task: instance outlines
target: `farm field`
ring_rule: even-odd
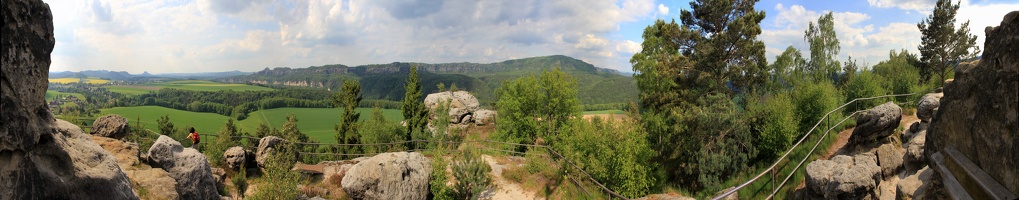
[[[82,79],[80,78],[56,78],[52,79],[48,79],[48,82],[53,83],[62,83],[64,84],[78,82],[82,81]],[[87,78],[83,80],[88,83],[95,84],[104,84],[110,82],[109,80],[98,79],[92,78]]]
[[[173,81],[156,83],[133,85],[117,85],[105,86],[108,90],[129,95],[135,95],[148,93],[150,91],[156,91],[163,88],[173,88],[186,90],[203,91],[219,91],[223,90],[246,91],[266,91],[274,89],[264,87],[241,84],[235,84],[223,83],[201,80],[182,80],[180,81]]]
[[[241,130],[245,132],[254,132],[260,123],[265,123],[273,127],[280,128],[285,121],[285,115],[294,114],[298,119],[298,128],[313,140],[324,143],[335,143],[334,136],[334,126],[338,123],[341,110],[333,108],[277,108],[252,112],[247,119],[236,122]],[[216,134],[223,126],[230,117],[216,114],[185,111],[156,106],[140,106],[136,107],[121,107],[101,110],[101,117],[111,113],[126,117],[133,126],[140,120],[142,125],[149,130],[158,131],[157,119],[167,114],[177,128],[183,130],[193,125],[199,133],[208,134]],[[383,114],[387,119],[395,121],[403,120],[399,109],[383,109]],[[359,108],[355,110],[360,112],[362,121],[369,117],[372,108]]]
[[[57,91],[47,90],[45,94],[45,100],[47,101],[51,101],[59,95],[60,96],[74,96],[80,99],[84,100],[85,98],[82,94],[74,93],[69,93],[61,92]]]

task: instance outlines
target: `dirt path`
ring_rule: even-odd
[[[492,170],[490,174],[494,180],[492,181],[495,188],[484,191],[479,199],[502,200],[514,200],[537,199],[535,193],[523,190],[519,185],[506,180],[501,177],[502,171],[509,166],[499,164],[494,158],[488,155],[482,155],[482,158],[488,163]]]

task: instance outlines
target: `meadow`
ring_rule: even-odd
[[[266,91],[274,89],[264,87],[241,84],[237,84],[221,83],[203,80],[180,80],[178,81],[174,81],[132,85],[112,85],[104,87],[112,92],[123,93],[121,94],[132,95],[144,94],[153,91],[157,91],[163,88],[172,88],[185,90],[202,91],[220,91],[224,90],[245,91]]]
[[[236,122],[242,132],[254,132],[261,122],[271,127],[280,128],[285,121],[285,115],[294,114],[298,119],[298,128],[313,140],[324,143],[335,143],[334,134],[334,127],[338,122],[342,110],[334,108],[277,108],[252,112],[249,118]],[[224,125],[230,117],[216,114],[185,111],[155,106],[139,106],[137,107],[120,107],[108,109],[102,109],[100,116],[111,114],[116,114],[126,118],[132,126],[139,124],[149,130],[158,132],[157,120],[162,116],[169,115],[170,120],[179,130],[184,130],[188,127],[194,127],[201,134],[216,134]],[[383,109],[383,115],[388,119],[394,121],[402,121],[400,110],[392,109]],[[357,108],[356,110],[361,113],[361,122],[369,117],[372,108]]]
[[[69,93],[61,92],[57,91],[47,90],[45,94],[45,100],[48,101],[54,100],[58,95],[61,96],[74,96],[78,98],[78,99],[85,100],[85,98],[82,94],[74,93]]]
[[[70,83],[81,82],[83,81],[92,84],[104,84],[110,82],[109,80],[98,79],[92,78],[86,78],[86,79],[70,77],[71,78],[56,78],[48,79],[48,82],[53,83],[60,83],[65,84]]]

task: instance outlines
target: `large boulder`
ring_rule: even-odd
[[[129,131],[128,120],[118,115],[108,115],[99,118],[94,121],[90,134],[109,138],[120,139],[128,135]]]
[[[1019,53],[1019,35],[1019,11],[1012,11],[1004,17],[999,26],[985,29],[986,39],[983,53],[979,61],[960,64],[957,68],[954,81],[944,84],[944,96],[941,100],[939,110],[934,116],[928,130],[924,150],[927,158],[951,145],[1013,194],[1019,194],[1019,166],[1019,138]],[[933,164],[932,158],[927,160],[928,164]]]
[[[906,163],[916,164],[917,163],[926,163],[926,158],[924,154],[924,147],[926,143],[927,130],[919,130],[912,138],[903,145],[906,151],[904,155],[904,159]]]
[[[887,178],[896,175],[899,170],[903,168],[903,152],[892,144],[884,144],[877,148],[876,153],[878,164],[881,168],[881,171],[884,178]]]
[[[477,111],[474,114],[474,122],[478,125],[494,124],[495,120],[497,116],[497,112],[492,110],[482,109]]]
[[[432,167],[428,158],[418,152],[395,152],[380,154],[359,162],[346,171],[341,183],[343,189],[352,199],[426,199],[429,192],[428,185],[429,177]]]
[[[927,199],[924,196],[926,188],[929,187],[931,182],[934,171],[929,169],[928,167],[924,167],[913,174],[901,180],[899,180],[896,186],[896,195],[895,195],[897,199]]]
[[[929,93],[922,97],[917,106],[916,116],[923,122],[929,122],[937,112],[939,108],[941,98],[945,95],[942,93]]]
[[[218,199],[220,197],[216,189],[216,181],[212,174],[211,169],[206,157],[193,148],[185,148],[178,142],[162,134],[153,144],[148,151],[149,164],[167,171],[177,182],[175,186],[177,193],[181,199]]]
[[[257,149],[255,159],[258,165],[264,167],[265,165],[265,161],[269,159],[273,155],[274,155],[281,144],[288,142],[287,140],[274,136],[268,136],[260,139]],[[294,157],[298,157],[295,151]]]
[[[253,160],[253,155],[251,155],[250,151],[246,151],[243,147],[239,146],[235,146],[227,149],[224,153],[223,157],[227,166],[232,169],[238,169],[243,166],[247,164],[248,165],[244,167],[254,167],[250,161]]]
[[[121,140],[105,137],[94,135],[90,138],[97,144],[117,158],[120,168],[126,172],[131,169],[133,169],[135,165],[141,164],[139,157],[140,148],[137,143],[127,142]]]
[[[53,31],[52,15],[48,5],[38,0],[4,0],[2,10],[3,24],[0,33],[3,42],[0,58],[0,114],[0,175],[0,199],[137,199],[126,176],[120,168],[115,157],[95,143],[77,126],[66,121],[54,119],[44,99],[47,88],[50,58],[55,42]]]
[[[139,194],[142,199],[178,199],[178,194],[175,187],[166,187],[172,185],[176,185],[177,181],[170,176],[169,173],[162,169],[158,168],[148,168],[150,169],[138,170],[129,170],[125,172],[134,186],[136,190],[144,188],[145,192],[144,195]]]
[[[877,198],[875,191],[881,176],[881,169],[877,164],[877,159],[875,155],[869,153],[865,153],[851,157],[844,155],[838,155],[829,160],[817,160],[812,162],[806,166],[806,187],[811,195],[827,199],[873,199]]]
[[[857,125],[854,129],[848,143],[855,144],[867,144],[892,135],[898,126],[901,119],[901,108],[893,102],[887,102],[863,112],[856,119]]]
[[[468,121],[462,120],[467,116],[477,111],[481,107],[478,99],[466,91],[456,91],[454,92],[441,92],[429,94],[425,98],[424,103],[426,107],[433,111],[438,108],[440,102],[449,101],[449,113],[450,119],[453,124],[467,123]]]

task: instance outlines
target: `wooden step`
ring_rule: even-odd
[[[934,161],[935,166],[932,167],[940,174],[943,186],[949,195],[950,199],[961,200],[971,200],[973,199],[966,191],[951,172],[946,168],[944,156],[940,152],[936,152],[938,153],[933,154],[930,159]]]
[[[944,158],[938,160],[942,163],[939,167],[944,167],[944,172],[941,173],[943,178],[950,174],[955,180],[965,191],[971,197],[977,199],[995,199],[1012,200],[1018,197],[1013,194],[959,151],[951,146],[946,146],[941,153]]]

